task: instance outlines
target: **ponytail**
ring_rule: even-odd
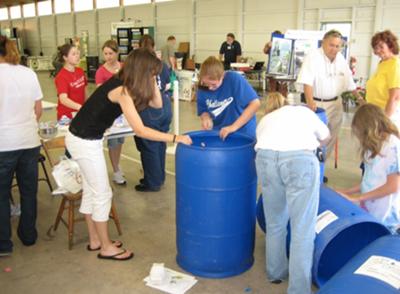
[[[76,46],[69,44],[65,44],[63,45],[58,47],[57,58],[58,61],[63,64],[65,63],[65,61],[64,57],[67,57],[71,49]]]

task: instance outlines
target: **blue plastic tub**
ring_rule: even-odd
[[[400,236],[396,235],[389,235],[377,239],[362,250],[340,269],[318,292],[318,294],[389,294],[400,293],[399,285],[387,281],[386,278],[390,277],[393,270],[397,268],[397,281],[399,281],[399,275],[398,271],[400,264]],[[387,271],[377,275],[374,268],[368,270],[367,266],[373,259],[379,266],[376,266],[379,270],[386,269]],[[382,263],[376,262],[377,260],[381,260]]]
[[[194,144],[190,146],[179,144],[176,153],[176,214],[177,236],[177,263],[185,270],[195,275],[210,278],[220,278],[238,275],[251,267],[254,260],[253,256],[255,235],[255,214],[257,181],[255,163],[254,139],[243,135],[231,134],[224,142],[220,139],[218,133],[213,131],[189,132]]]
[[[321,218],[324,212],[326,220],[337,218],[325,227],[322,226],[323,220],[318,223],[322,229],[315,237],[312,274],[314,283],[319,287],[325,284],[341,267],[366,246],[380,237],[390,234],[390,231],[370,214],[325,186],[321,186],[318,214]],[[265,221],[263,208],[262,197],[260,197],[257,204],[257,218],[261,228],[265,233]]]

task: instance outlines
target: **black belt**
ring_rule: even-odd
[[[334,101],[338,99],[338,96],[335,97],[330,99],[323,99],[315,97],[314,96],[314,100],[321,102],[329,102]]]

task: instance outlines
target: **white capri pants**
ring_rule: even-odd
[[[92,221],[101,222],[108,221],[111,207],[112,195],[112,191],[109,182],[106,164],[103,151],[103,139],[97,140],[87,140],[74,136],[72,133],[68,132],[66,136],[66,146],[72,157],[76,161],[80,167],[82,176],[82,186],[83,192],[81,204],[79,211],[83,214],[92,214]]]

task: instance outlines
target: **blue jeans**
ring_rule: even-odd
[[[165,180],[165,167],[166,147],[166,143],[148,140],[135,136],[134,138],[137,148],[140,153],[142,165],[144,173],[144,185],[150,188],[157,189],[161,187]],[[167,94],[163,94],[163,107],[158,109],[150,107],[148,107],[139,113],[144,125],[162,132],[168,132],[172,117],[171,104],[170,99]]]
[[[283,280],[289,275],[289,281],[288,294],[304,294],[311,293],[311,273],[315,234],[315,226],[317,215],[319,199],[319,163],[313,151],[295,151],[281,152],[269,150],[258,150],[256,157],[257,173],[262,185],[263,201],[266,224],[266,260],[267,275],[270,280]],[[287,223],[290,219],[291,235],[289,261],[286,252]]]
[[[15,173],[20,193],[21,214],[19,220],[17,234],[22,243],[27,246],[32,245],[36,242],[37,236],[36,224],[37,208],[38,167],[38,160],[40,147],[36,147],[31,149],[25,149],[13,151],[4,151],[0,152],[0,252],[11,252],[13,247],[11,239],[10,206],[10,196],[13,177]]]

